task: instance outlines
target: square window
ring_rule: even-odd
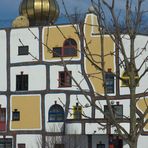
[[[18,49],[18,55],[28,55],[29,53],[29,46],[19,46]]]
[[[19,121],[20,119],[20,113],[16,108],[12,113],[12,120],[15,121]]]
[[[16,75],[16,89],[17,91],[28,90],[28,75],[24,75],[22,74],[20,75]]]
[[[53,50],[53,57],[58,57],[62,56],[62,48],[60,47],[54,47]]]
[[[59,72],[59,87],[71,87],[72,83],[71,85],[72,82],[71,81],[71,71],[61,71],[63,72]]]

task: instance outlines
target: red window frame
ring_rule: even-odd
[[[0,131],[5,131],[6,129],[6,108],[0,108]]]
[[[72,85],[72,81],[70,76],[68,76],[72,74],[72,72],[70,71],[60,71],[59,74],[59,87],[71,87]],[[63,75],[63,76],[62,77],[62,75]]]

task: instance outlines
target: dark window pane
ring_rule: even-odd
[[[59,87],[71,87],[71,79],[70,74],[71,76],[71,71],[66,72],[68,71],[62,71],[64,72],[59,72]]]
[[[29,51],[29,47],[27,46],[19,46],[18,49],[18,55],[28,55]]]
[[[64,148],[64,144],[56,144],[55,143],[54,148]]]
[[[16,89],[17,91],[22,90],[28,90],[28,75],[17,75],[16,78]]]
[[[63,52],[64,55],[62,56],[76,56],[77,54],[77,49],[71,46],[67,46],[69,47],[64,47],[63,50],[64,54]]]
[[[18,148],[25,148],[25,144],[18,144]]]
[[[114,93],[114,77],[112,73],[106,73],[105,75],[106,85],[106,89],[107,93]]]
[[[73,46],[77,48],[77,44],[75,40],[71,38],[70,38],[66,40],[65,41],[63,45],[64,46]]]
[[[105,144],[97,144],[97,148],[105,148]]]
[[[20,112],[16,110],[14,112],[13,110],[12,116],[12,120],[15,121],[19,121],[20,119]]]
[[[62,56],[62,48],[60,47],[56,47],[54,48],[53,49],[53,57],[58,57]]]

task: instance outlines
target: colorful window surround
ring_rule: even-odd
[[[63,122],[64,120],[64,111],[63,107],[56,103],[56,102],[55,100],[55,104],[50,107],[48,114],[48,121],[51,122]]]
[[[53,57],[70,57],[77,56],[77,44],[75,40],[71,38],[69,38],[65,40],[63,46],[64,47],[54,47],[53,50]]]
[[[73,106],[73,119],[81,119],[82,117],[82,106],[80,106],[77,102],[75,106]]]
[[[121,82],[121,86],[124,87],[128,87],[130,83],[129,81],[129,77],[126,72],[123,72],[122,77],[123,80]],[[137,88],[139,85],[138,80],[139,82],[139,78],[138,73],[135,77],[135,80],[137,84]]]

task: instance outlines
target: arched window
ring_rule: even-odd
[[[77,44],[75,40],[71,38],[69,38],[65,40],[63,44],[63,47],[57,47],[53,48],[53,57],[66,57],[77,56]]]
[[[64,119],[64,111],[62,107],[58,104],[57,105],[55,101],[55,104],[50,107],[48,114],[48,121],[51,122],[62,122]]]

